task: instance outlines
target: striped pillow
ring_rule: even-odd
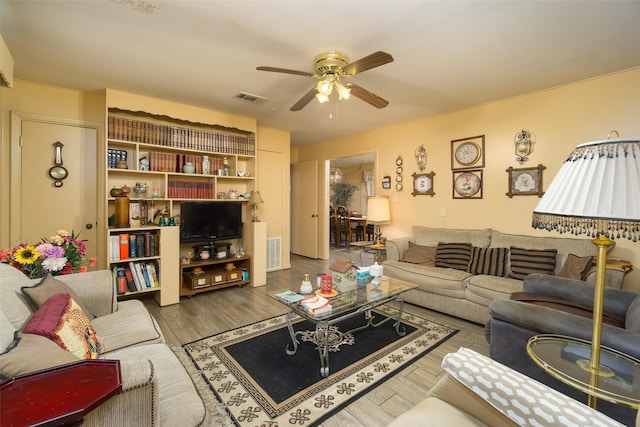
[[[529,274],[535,273],[553,275],[555,270],[557,249],[552,249],[538,250],[518,248],[512,246],[510,249],[510,258],[511,272],[508,276],[515,279],[523,280]]]
[[[497,248],[475,247],[472,248],[471,259],[469,266],[469,273],[476,275],[482,274],[486,275],[501,276],[499,277],[505,276],[507,248]]]
[[[471,249],[472,245],[469,243],[445,243],[439,242],[436,252],[436,259],[435,266],[437,267],[459,269],[457,270],[468,271],[471,254]]]

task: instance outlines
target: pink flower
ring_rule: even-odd
[[[89,266],[91,267],[96,265],[97,261],[97,257],[91,257],[90,259]]]
[[[6,262],[10,259],[12,255],[12,251],[7,249],[0,249],[0,262],[6,263],[4,262]]]

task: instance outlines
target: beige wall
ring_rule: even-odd
[[[290,180],[289,168],[291,163],[290,156],[290,132],[279,130],[258,125],[257,177],[258,181],[258,188],[265,203],[260,208],[260,221],[267,221],[267,237],[282,237],[282,268],[290,268]]]
[[[9,189],[11,185],[11,150],[10,119],[11,112],[21,112],[66,119],[105,123],[107,106],[115,106],[136,111],[142,109],[158,114],[163,114],[180,119],[210,123],[218,123],[257,133],[258,152],[257,157],[258,169],[262,157],[276,154],[282,166],[277,179],[269,177],[268,172],[259,177],[265,179],[265,183],[259,183],[259,188],[273,188],[274,179],[279,182],[280,195],[284,194],[281,205],[272,203],[263,220],[271,222],[268,226],[268,236],[283,235],[283,267],[290,267],[289,246],[289,215],[282,215],[281,212],[289,212],[289,196],[290,133],[263,127],[259,128],[255,119],[222,113],[197,107],[126,93],[108,89],[99,93],[87,93],[20,81],[16,81],[13,88],[2,87],[0,93],[1,116],[0,179],[0,248],[13,247],[17,242],[10,242],[10,198]],[[97,186],[100,193],[106,187],[102,178]]]
[[[1,127],[0,162],[1,166],[0,177],[0,247],[5,248],[11,247],[20,242],[10,242],[10,195],[9,191],[11,184],[11,153],[10,118],[11,112],[30,113],[49,117],[56,119],[73,120],[104,123],[104,107],[105,99],[102,93],[85,93],[15,80],[13,88],[0,87]]]
[[[540,199],[534,196],[506,197],[508,178],[506,171],[508,167],[521,167],[516,161],[513,147],[514,135],[524,128],[535,134],[536,142],[530,159],[523,167],[533,167],[540,163],[547,167],[543,174],[543,187],[547,188],[563,161],[576,145],[589,141],[606,139],[610,130],[616,129],[622,137],[640,138],[640,107],[637,101],[637,92],[640,87],[640,68],[629,71],[446,114],[430,117],[297,149],[294,156],[298,161],[323,160],[370,152],[376,152],[376,194],[391,196],[392,223],[383,228],[383,234],[388,237],[411,234],[412,224],[451,228],[494,228],[504,232],[560,237],[570,236],[531,229],[531,214]],[[476,135],[486,135],[485,149],[484,188],[482,200],[468,200],[452,199],[451,141]],[[427,150],[428,160],[426,172],[434,171],[435,196],[412,196],[411,174],[418,171],[413,151],[422,143]],[[617,240],[617,245],[611,255],[632,261],[636,270],[626,278],[625,289],[640,292],[640,243],[633,243],[627,240]],[[384,175],[395,177],[395,159],[400,154],[404,160],[404,192],[381,189],[381,180]],[[320,236],[321,240],[328,241],[328,236]],[[443,208],[447,216],[440,216]]]

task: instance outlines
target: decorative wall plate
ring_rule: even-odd
[[[482,199],[482,189],[483,185],[482,178],[482,170],[469,170],[471,171],[453,172],[453,199]]]

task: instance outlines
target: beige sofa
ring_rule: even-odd
[[[462,348],[455,353],[450,353],[443,358],[442,366],[445,372],[442,378],[427,394],[426,398],[390,423],[389,427],[434,427],[447,426],[466,427],[477,426],[490,427],[592,425],[618,427],[623,425],[605,415],[530,378],[470,349]],[[640,414],[636,419],[636,427],[640,427]]]
[[[198,426],[205,422],[205,408],[189,376],[180,362],[165,342],[163,334],[155,320],[141,302],[137,300],[118,302],[115,294],[111,273],[105,270],[55,277],[73,290],[82,304],[95,318],[90,322],[101,343],[100,359],[120,359],[123,391],[85,416],[84,426]],[[39,282],[30,280],[16,269],[5,264],[0,264],[0,342],[2,346],[0,358],[0,374],[5,378],[79,360],[76,356],[66,351],[50,340],[39,335],[20,333],[33,313],[22,291],[23,286],[30,287]]]
[[[522,280],[510,278],[511,269],[509,251],[507,251],[505,275],[501,277],[482,274],[474,275],[466,271],[405,262],[403,260],[411,242],[421,246],[437,247],[439,243],[469,243],[475,247],[506,248],[514,247],[534,250],[553,249],[557,250],[554,274],[559,274],[569,253],[579,257],[596,256],[597,250],[590,239],[580,239],[528,236],[503,233],[492,229],[474,230],[465,230],[434,228],[413,226],[413,236],[387,240],[386,245],[387,259],[383,263],[385,275],[404,280],[417,285],[417,288],[403,294],[404,301],[485,325],[489,318],[488,305],[495,299],[508,299],[511,293],[522,291]],[[624,271],[617,269],[607,269],[606,285],[620,289],[624,276]],[[592,283],[595,279],[595,267],[586,274],[586,280]]]

